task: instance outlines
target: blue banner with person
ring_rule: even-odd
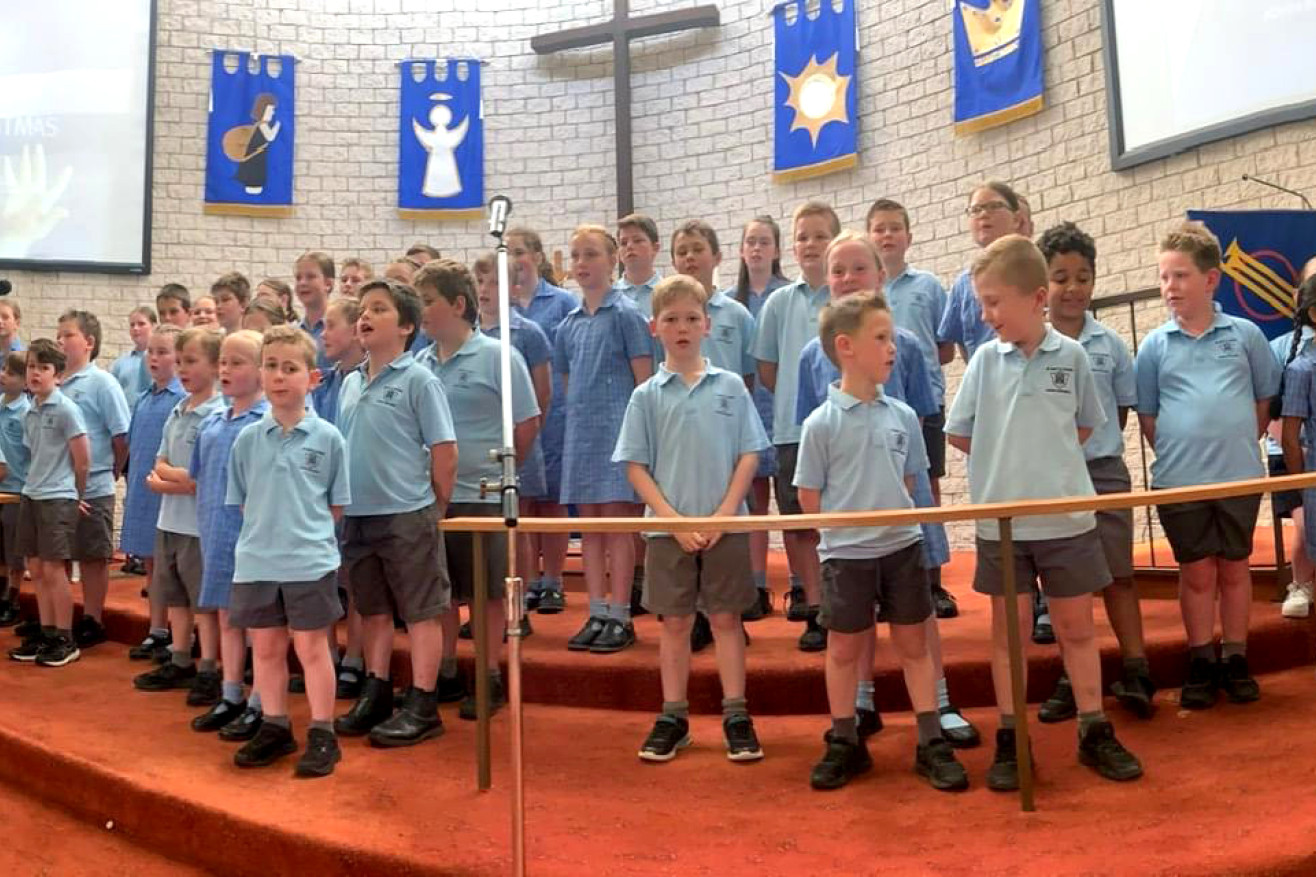
[[[295,139],[295,59],[292,55],[260,56],[217,49],[212,52],[212,77],[209,102],[204,204],[205,213],[285,216],[291,214],[293,199],[293,162]]]
[[[856,166],[858,158],[857,101],[857,27],[854,0],[822,0],[813,18],[809,16],[807,0],[787,0],[773,8],[775,36],[774,89],[774,182],[789,182]]]
[[[951,12],[954,40],[954,121],[956,134],[970,134],[1040,112],[1043,107],[1043,49],[1040,0],[952,0]]]
[[[445,60],[410,60],[399,63],[401,81],[398,183],[398,208],[404,219],[469,219],[484,215],[484,135],[480,77],[481,61],[469,58]]]

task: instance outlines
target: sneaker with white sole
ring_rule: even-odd
[[[1312,584],[1306,583],[1291,582],[1288,586],[1288,593],[1281,607],[1281,615],[1286,618],[1307,618],[1310,614],[1312,606]]]

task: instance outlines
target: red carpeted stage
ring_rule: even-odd
[[[1145,763],[1147,776],[1127,786],[1104,782],[1074,760],[1075,725],[1032,726],[1039,773],[1036,814],[1021,814],[1015,796],[990,793],[982,783],[992,747],[960,752],[974,785],[963,795],[935,793],[911,773],[914,733],[892,655],[879,651],[878,694],[888,727],[869,743],[877,769],[839,793],[813,793],[806,782],[826,725],[821,656],[794,650],[799,628],[776,616],[749,626],[750,704],[767,757],[757,765],[734,765],[725,759],[716,715],[693,718],[694,746],[668,765],[645,765],[634,756],[658,706],[655,622],[639,619],[640,646],[616,657],[568,653],[563,644],[583,620],[582,598],[560,617],[533,616],[536,633],[526,644],[527,865],[533,874],[865,873],[1313,873],[1316,810],[1306,807],[1314,774],[1309,738],[1316,714],[1310,623],[1280,619],[1269,580],[1259,576],[1250,649],[1264,691],[1260,703],[1192,713],[1177,710],[1174,690],[1158,694],[1159,711],[1148,723],[1126,717],[1108,700],[1121,737]],[[379,751],[345,740],[344,760],[331,780],[294,781],[290,764],[244,773],[231,766],[232,747],[190,731],[182,693],[148,694],[133,691],[125,646],[143,636],[147,622],[137,579],[117,579],[106,624],[114,639],[63,671],[7,663],[0,667],[0,786],[9,842],[0,850],[0,872],[11,874],[185,873],[173,861],[224,874],[396,874],[505,873],[511,865],[505,715],[494,719],[494,790],[475,791],[474,726],[444,707],[447,735],[409,751]],[[946,583],[960,597],[961,617],[941,624],[952,695],[989,737],[996,726],[989,693],[987,604],[967,589],[972,556],[956,556]],[[1180,680],[1184,635],[1166,585],[1149,583],[1144,612],[1154,672],[1164,686]],[[711,651],[695,658],[691,705],[700,713],[716,712],[716,679]],[[1032,700],[1045,695],[1059,667],[1054,648],[1030,647]],[[304,738],[305,700],[293,697],[294,728]],[[784,560],[774,556],[774,584],[784,581]],[[1105,631],[1102,652],[1114,661],[1114,638]]]

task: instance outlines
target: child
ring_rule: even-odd
[[[441,258],[440,250],[428,244],[417,242],[407,249],[405,257],[416,263],[417,270],[427,262]]]
[[[304,671],[311,716],[306,749],[293,772],[300,777],[329,776],[342,755],[332,725],[336,675],[329,651],[331,629],[343,613],[336,586],[340,558],[334,523],[350,499],[345,443],[339,431],[309,410],[306,397],[317,381],[315,342],[305,333],[289,325],[269,329],[262,345],[262,383],[270,408],[260,421],[246,426],[234,443],[229,470],[227,503],[241,507],[242,523],[235,553],[234,586],[231,601],[232,624],[252,631],[255,682],[266,711],[257,735],[233,755],[237,767],[265,766],[296,749],[287,711],[289,639]]]
[[[72,559],[80,562],[83,593],[83,613],[75,631],[80,648],[88,648],[106,640],[102,617],[108,590],[108,561],[112,554],[115,508],[115,482],[122,473],[128,454],[127,434],[130,420],[128,403],[118,382],[94,363],[100,351],[101,331],[99,320],[88,311],[70,310],[59,317],[57,339],[66,357],[60,392],[80,408],[91,451],[90,466],[83,500],[87,511],[79,517],[72,545]]]
[[[774,292],[759,315],[753,353],[757,360],[759,381],[774,394],[773,436],[778,468],[775,482],[778,507],[782,514],[800,514],[800,509],[793,483],[800,428],[795,419],[799,356],[807,342],[818,334],[818,315],[829,299],[824,254],[831,240],[840,232],[840,222],[831,207],[819,201],[808,201],[795,208],[792,221],[794,254],[802,274],[799,280]],[[796,530],[783,533],[792,578],[787,619],[807,623],[797,645],[803,651],[822,651],[826,646],[826,631],[817,622],[820,592],[817,532]]]
[[[671,247],[674,266],[678,272],[699,281],[706,291],[706,306],[710,329],[702,341],[702,354],[717,368],[741,375],[747,386],[752,388],[757,366],[751,350],[754,334],[754,319],[746,307],[714,287],[714,273],[722,259],[716,231],[702,220],[691,220],[681,224],[673,234]]]
[[[440,258],[426,263],[417,274],[416,287],[422,298],[424,330],[435,342],[419,358],[442,381],[450,409],[458,448],[456,481],[446,516],[502,517],[501,493],[495,490],[481,496],[481,481],[496,486],[502,474],[501,463],[489,460],[489,450],[502,447],[502,440],[500,344],[475,329],[477,307],[474,280],[463,264]],[[490,533],[485,541],[485,569],[488,598],[486,614],[489,648],[487,672],[490,678],[491,708],[495,711],[505,702],[499,666],[500,647],[506,623],[504,604],[508,549],[505,532]],[[475,563],[473,533],[445,533],[445,548],[455,601],[442,616],[444,648],[440,676],[456,671],[456,647],[460,625],[457,604],[474,600]],[[540,427],[539,409],[526,365],[515,352],[511,361],[513,440],[518,459],[527,459]],[[473,721],[477,716],[473,691],[461,704],[459,717]]]
[[[614,284],[647,319],[651,316],[651,297],[659,278],[654,268],[660,246],[658,229],[653,219],[644,214],[632,213],[617,221],[617,242],[623,274]],[[655,351],[660,348],[655,342]]]
[[[155,308],[160,322],[172,324],[186,329],[190,321],[191,302],[188,290],[179,283],[166,283],[162,287],[155,300]]]
[[[757,452],[769,444],[741,375],[718,368],[702,355],[700,345],[709,330],[706,287],[688,276],[676,275],[663,280],[654,289],[652,330],[665,350],[665,363],[632,393],[612,459],[626,465],[628,478],[648,508],[648,514],[667,517],[746,514],[745,497],[757,466]],[[686,532],[649,535],[643,600],[647,608],[663,620],[660,646],[663,710],[639,752],[641,760],[665,762],[690,743],[687,694],[692,629],[697,607],[707,613],[712,628],[723,695],[723,728],[728,759],[748,762],[764,757],[745,703],[745,643],[739,615],[756,600],[749,568],[749,540],[743,533]]]
[[[196,327],[218,327],[218,322],[215,299],[208,294],[199,298],[192,307],[191,314],[191,326]]]
[[[0,375],[0,389],[4,390],[0,403],[0,456],[4,473],[0,480],[0,493],[21,494],[26,480],[30,463],[30,452],[24,441],[24,420],[32,405],[24,390],[26,382],[26,357],[24,353],[11,352],[5,355]],[[18,504],[8,503],[0,507],[0,547],[3,551],[4,565],[0,569],[0,574],[7,574],[0,603],[0,628],[14,626],[20,619],[19,592],[25,569],[23,556],[18,547]]]
[[[255,298],[259,299],[263,298],[271,301],[280,309],[284,316],[284,321],[288,323],[296,323],[298,318],[293,302],[293,294],[292,287],[284,281],[273,278],[266,278],[257,287]]]
[[[1089,311],[1094,285],[1096,251],[1093,239],[1069,221],[1046,230],[1038,244],[1048,264],[1048,318],[1055,331],[1078,341],[1086,351],[1106,419],[1082,446],[1090,478],[1097,494],[1128,492],[1133,488],[1124,457],[1123,429],[1129,409],[1138,401],[1132,356],[1119,336],[1098,322]],[[1119,642],[1123,663],[1122,678],[1111,686],[1121,704],[1142,718],[1150,718],[1154,688],[1145,651],[1138,595],[1133,576],[1133,511],[1129,509],[1096,512],[1097,530],[1113,581],[1101,592],[1107,616]],[[1038,715],[1043,722],[1072,718],[1077,710],[1068,678],[1062,674],[1055,694],[1043,706]]]
[[[323,344],[324,316],[335,275],[333,259],[327,253],[312,251],[299,256],[295,264],[295,293],[303,308],[304,316],[300,325],[316,341],[318,354],[318,368],[325,372],[331,365],[325,357]]]
[[[241,328],[242,318],[251,298],[251,288],[248,279],[238,271],[225,273],[212,284],[210,292],[215,301],[217,319],[225,334],[237,331]]]
[[[421,263],[412,257],[401,257],[390,262],[386,267],[384,273],[384,279],[392,280],[406,285],[410,285],[415,276],[415,272],[421,267]]]
[[[765,302],[773,291],[788,284],[780,266],[781,234],[778,225],[771,216],[757,216],[743,227],[740,248],[740,261],[736,286],[726,292],[749,310],[757,323]],[[772,613],[772,602],[767,580],[767,553],[770,535],[765,530],[750,533],[751,563],[759,599],[743,618],[748,621],[758,620]],[[775,449],[770,446],[759,455],[759,466],[748,499],[750,514],[761,515],[768,514],[771,480],[776,472]],[[773,394],[758,380],[752,389],[756,409],[767,433],[771,436],[773,429]]]
[[[182,331],[171,323],[155,328],[147,346],[147,363],[153,383],[140,394],[132,411],[128,433],[128,461],[122,525],[120,533],[120,548],[125,554],[145,561],[145,573],[150,581],[160,507],[160,496],[148,488],[147,478],[153,467],[166,421],[185,393],[175,374],[175,343]],[[166,609],[163,603],[153,599],[150,603],[150,636],[153,649],[168,634]]]
[[[0,353],[11,353],[25,350],[25,346],[19,335],[21,327],[22,316],[21,307],[17,301],[10,297],[0,299]]]
[[[26,356],[26,385],[32,396],[32,407],[24,416],[24,441],[32,455],[19,507],[17,551],[24,557],[37,594],[40,628],[8,653],[11,660],[58,668],[79,659],[81,653],[72,633],[73,602],[64,563],[72,558],[78,518],[91,510],[82,499],[88,478],[90,447],[79,408],[58,389],[58,375],[66,369],[66,356],[57,344],[47,339],[35,339]]]
[[[1312,381],[1313,368],[1316,364],[1309,341],[1316,322],[1316,273],[1305,278],[1298,291],[1294,320],[1283,378],[1282,439],[1285,473],[1299,474],[1316,468],[1316,399],[1316,385]],[[1310,583],[1290,587],[1283,609],[1285,617],[1306,617],[1310,612]],[[1316,546],[1316,514],[1295,515],[1299,546]],[[1316,512],[1316,490],[1301,491],[1302,506],[1297,511],[1304,511],[1303,506],[1309,506]],[[1307,438],[1305,449],[1302,440],[1304,430]],[[1295,579],[1297,561],[1295,552]]]
[[[312,394],[312,399],[318,416],[332,424],[336,424],[338,419],[340,391],[346,376],[360,366],[366,357],[355,332],[361,309],[356,298],[337,298],[329,304],[325,316],[325,329],[323,337],[325,354],[332,366],[320,379]]]
[[[573,272],[583,294],[583,303],[559,325],[554,350],[554,368],[562,375],[566,413],[566,425],[562,466],[561,503],[576,504],[582,517],[634,517],[640,509],[622,466],[610,461],[631,392],[653,374],[653,343],[645,318],[624,294],[610,283],[611,268],[617,257],[617,244],[602,226],[582,225],[572,235],[570,246]],[[584,533],[582,539],[582,555],[590,606],[590,617],[567,645],[570,650],[613,654],[635,644],[631,613],[635,547],[631,533]]]
[[[363,283],[374,278],[372,266],[368,261],[357,257],[350,257],[342,262],[339,272],[339,284],[338,291],[341,296],[354,299],[358,298],[358,290]]]
[[[156,635],[153,646],[166,648],[169,658],[160,668],[133,679],[137,690],[156,691],[190,688],[189,705],[214,704],[211,713],[193,721],[194,727],[205,718],[217,730],[242,713],[242,706],[222,699],[223,689],[216,667],[219,654],[219,626],[214,609],[202,613],[198,608],[203,573],[201,544],[198,528],[196,485],[189,475],[189,466],[203,421],[223,407],[223,399],[215,394],[214,387],[222,335],[207,327],[194,327],[173,338],[179,383],[187,394],[169,413],[156,449],[148,454],[153,467],[146,477],[146,486],[159,496],[151,593],[152,608],[163,607],[170,626]],[[202,657],[199,672],[192,659],[192,632],[196,628]],[[215,722],[215,713],[224,720]]]
[[[147,361],[147,347],[157,321],[155,311],[148,306],[140,306],[131,312],[129,318],[129,335],[134,348],[113,361],[109,371],[119,383],[128,402],[130,412],[134,409],[141,394],[151,386],[153,376],[149,372]]]
[[[981,346],[969,364],[947,419],[948,443],[969,456],[968,475],[973,503],[1095,495],[1080,446],[1105,419],[1088,358],[1081,345],[1046,326],[1047,264],[1034,244],[1019,235],[1006,235],[990,245],[973,261],[971,281],[987,324],[993,326],[1000,340]],[[1030,584],[1039,577],[1050,608],[1066,671],[1073,685],[1079,720],[1079,760],[1110,780],[1131,780],[1142,775],[1141,763],[1119,743],[1102,709],[1099,654],[1093,631],[1092,594],[1111,582],[1092,511],[1019,518],[1014,522],[1014,565],[1020,592],[1016,606],[1005,605],[998,525],[994,518],[977,521],[977,565],[973,588],[992,597],[993,637],[992,672],[1001,722],[986,785],[993,790],[1015,790],[1018,784],[1011,673],[1004,612],[1017,612],[1022,621],[1031,616]]]
[[[832,721],[823,758],[811,771],[810,783],[816,789],[837,789],[873,766],[856,721],[854,696],[860,661],[873,662],[866,645],[877,618],[888,623],[918,727],[915,772],[940,791],[968,788],[967,776],[942,733],[936,705],[935,670],[926,635],[928,620],[935,617],[923,570],[920,529],[915,525],[825,530],[820,541],[824,580],[821,621],[828,630],[826,681]],[[913,481],[928,469],[919,424],[913,409],[881,393],[896,355],[894,326],[884,301],[874,294],[857,293],[827,306],[821,318],[820,337],[826,356],[840,368],[841,380],[828,388],[828,398],[803,424],[795,480],[802,509],[808,513],[913,507]]]
[[[203,615],[216,614],[222,675],[219,696],[211,711],[193,719],[192,729],[199,732],[218,732],[223,741],[251,740],[259,730],[263,716],[260,692],[253,690],[249,699],[242,696],[247,654],[245,631],[231,622],[230,605],[235,562],[234,553],[242,522],[240,509],[226,504],[230,453],[237,436],[247,426],[261,420],[268,408],[260,387],[260,352],[263,339],[257,332],[241,330],[227,334],[221,345],[218,362],[220,394],[228,401],[201,421],[188,465],[188,478],[195,484],[197,528],[202,556],[201,590],[194,603],[203,645],[211,622]]]
[[[1139,420],[1144,437],[1157,453],[1152,466],[1152,488],[1168,488],[1263,477],[1257,442],[1269,420],[1269,400],[1278,390],[1280,371],[1255,323],[1220,313],[1213,297],[1222,272],[1219,240],[1200,223],[1184,223],[1172,228],[1161,242],[1158,261],[1162,296],[1171,319],[1145,337],[1136,357]],[[1247,668],[1246,645],[1252,594],[1249,560],[1261,496],[1247,496],[1158,506],[1158,515],[1179,567],[1180,601],[1189,648],[1189,669],[1179,702],[1184,709],[1213,707],[1220,686],[1234,703],[1247,703],[1259,698],[1259,687]],[[1218,659],[1214,642],[1217,601],[1224,641]]]
[[[286,319],[283,310],[268,298],[256,298],[247,306],[242,319],[242,328],[263,334],[268,329],[273,326],[286,324]]]
[[[340,400],[339,425],[348,445],[352,501],[345,511],[342,545],[343,564],[356,608],[363,615],[367,677],[361,693],[349,712],[335,722],[335,730],[342,736],[368,736],[372,745],[386,747],[411,746],[444,732],[436,704],[464,698],[464,689],[456,675],[440,679],[441,617],[450,604],[450,587],[438,525],[453,489],[458,454],[452,420],[441,382],[406,350],[421,320],[421,302],[411,288],[382,279],[363,285],[358,335],[368,358],[364,366],[345,377]],[[412,682],[401,708],[394,713],[390,673],[395,611],[405,623],[410,641]]]

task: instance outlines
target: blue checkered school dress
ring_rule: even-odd
[[[551,377],[551,348],[546,334],[534,321],[513,312],[509,318],[511,344],[521,354],[529,371],[544,363],[550,363],[550,381]],[[525,458],[518,463],[519,496],[524,499],[548,499],[542,436],[543,425],[541,419],[541,431]],[[494,326],[483,330],[486,335],[496,339],[501,339],[501,326]]]
[[[119,548],[125,553],[145,558],[152,558],[162,496],[146,487],[146,477],[153,469],[160,448],[164,427],[172,411],[187,395],[177,378],[164,388],[150,387],[141,393],[135,401],[128,434],[129,455]]]
[[[263,398],[240,416],[230,417],[231,407],[226,407],[209,416],[200,426],[189,469],[191,476],[196,483],[198,524],[203,558],[203,575],[198,607],[227,609],[233,581],[236,545],[241,528],[242,516],[239,506],[225,505],[228,483],[228,466],[233,444],[239,434],[247,425],[259,421],[269,407]]]
[[[544,499],[554,502],[560,502],[563,446],[565,435],[565,397],[561,375],[554,366],[553,373],[553,398],[541,429],[539,443],[544,455],[545,479]],[[537,324],[546,334],[551,349],[555,342],[558,328],[566,317],[579,306],[579,299],[569,291],[553,285],[541,278],[533,296],[526,307],[514,306],[517,313]]]

